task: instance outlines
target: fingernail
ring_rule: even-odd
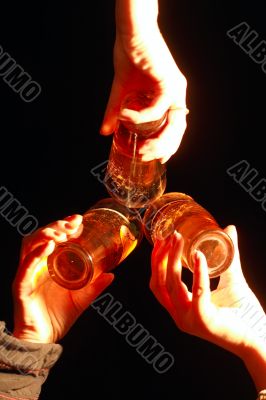
[[[83,217],[81,216],[83,215],[78,214],[74,214],[74,215],[64,218],[64,220],[69,221],[65,223],[65,226],[69,229],[73,229],[73,225],[75,225],[76,227],[76,225],[81,223]]]
[[[67,237],[66,233],[62,232],[56,232],[55,235],[56,236],[55,241],[60,241],[58,242],[64,241],[68,238]]]
[[[192,255],[195,266],[196,264],[197,266],[198,262],[200,259],[199,251],[198,250],[194,250]]]
[[[75,228],[75,225],[74,225],[70,223],[65,223],[65,228],[70,229],[71,230]]]
[[[110,129],[110,130],[105,128],[101,128],[99,131],[100,134],[103,135],[107,135],[105,136],[110,135],[114,132]]]
[[[58,237],[63,237],[61,236],[66,235],[64,233],[56,231],[54,231],[54,235]]]
[[[65,220],[71,221],[75,219],[76,219],[76,215],[74,214],[75,215],[71,215],[65,218]]]

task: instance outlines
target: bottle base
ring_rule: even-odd
[[[68,243],[63,243],[57,246],[53,253],[49,256],[47,262],[48,266],[48,270],[52,279],[59,285],[67,289],[72,290],[76,290],[80,289],[86,285],[92,279],[93,273],[93,268],[92,261],[90,255],[74,243],[66,242]]]
[[[216,230],[206,231],[199,234],[193,242],[188,252],[189,256],[188,263],[187,267],[193,272],[194,267],[193,254],[195,250],[199,250],[205,255],[208,267],[209,277],[211,278],[215,278],[221,275],[225,271],[229,268],[233,259],[234,255],[234,247],[232,242],[230,238],[224,231]]]

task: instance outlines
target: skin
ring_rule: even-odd
[[[50,277],[47,267],[47,258],[54,250],[56,243],[65,242],[72,235],[76,234],[82,222],[82,215],[74,215],[58,221],[39,229],[31,235],[25,238],[22,244],[19,267],[13,285],[14,311],[14,336],[22,340],[39,343],[56,343],[66,334],[77,319],[88,307],[91,303],[106,287],[110,285],[114,277],[113,273],[103,273],[91,281],[83,289],[71,291],[64,288],[56,284]],[[37,274],[40,269],[41,273]]]
[[[178,328],[185,332],[211,342],[239,356],[244,362],[253,380],[258,391],[266,388],[266,315],[258,300],[247,284],[242,272],[238,247],[237,232],[235,226],[228,226],[225,230],[232,239],[235,247],[235,257],[230,267],[220,277],[219,283],[216,289],[211,291],[206,259],[202,253],[197,251],[194,256],[193,288],[191,293],[181,278],[182,270],[181,259],[183,244],[183,239],[178,232],[163,241],[156,241],[152,254],[152,274],[150,282],[150,287],[154,295],[174,320]]]
[[[221,275],[219,283],[215,290],[211,291],[206,260],[202,253],[196,252],[194,256],[194,268],[192,293],[182,281],[182,266],[180,261],[183,247],[183,240],[180,234],[176,233],[163,241],[157,241],[152,252],[152,273],[150,283],[150,287],[156,298],[168,312],[175,322],[178,328],[183,331],[209,341],[239,356],[245,364],[259,392],[266,387],[266,316],[258,300],[247,284],[242,272],[238,247],[236,228],[230,225],[225,230],[232,239],[235,247],[235,257],[230,267]],[[47,257],[53,252],[56,243],[64,242],[71,236],[78,234],[82,221],[82,215],[73,215],[38,230],[24,239],[21,250],[19,267],[13,284],[14,308],[14,336],[22,340],[39,343],[56,343],[66,334],[77,319],[100,293],[111,284],[114,277],[113,273],[102,273],[81,290],[70,291],[57,285],[50,277],[47,268]]]
[[[163,130],[154,138],[146,140],[140,150],[143,162],[158,159],[164,164],[178,149],[187,126],[186,119],[187,112],[186,105],[186,92],[187,84],[186,79],[178,67],[161,33],[157,22],[158,12],[158,1],[152,0],[116,0],[116,36],[113,55],[114,65],[114,76],[110,94],[100,130],[101,135],[109,135],[113,133],[119,120],[126,120],[136,123],[140,123],[160,119],[169,109],[167,123]],[[125,95],[134,90],[154,92],[154,99],[151,106],[140,111],[136,111],[128,109],[121,109],[121,104]]]

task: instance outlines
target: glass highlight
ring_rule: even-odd
[[[167,119],[166,113],[160,120],[137,124],[120,120],[114,134],[107,169],[104,181],[108,193],[119,202],[130,208],[141,208],[146,206],[158,198],[164,193],[166,186],[166,169],[165,164],[161,164],[158,160],[154,160],[146,162],[142,161],[139,152],[139,148],[147,138],[151,138],[158,134],[166,123]],[[149,93],[134,92],[127,96],[123,103],[123,108],[127,108],[135,110],[140,110],[149,106],[153,99],[153,95]]]
[[[229,267],[233,259],[234,253],[234,247],[231,239],[218,224],[214,217],[191,197],[183,193],[175,192],[164,194],[162,197],[149,206],[145,212],[143,219],[143,227],[146,238],[153,244],[156,239],[163,239],[169,236],[176,230],[184,237],[184,245],[182,257],[182,265],[188,268],[193,272],[194,265],[193,258],[193,254],[195,250],[199,250],[206,256],[210,278],[217,277]]]
[[[106,198],[98,202],[83,214],[83,221],[78,232],[66,242],[58,244],[53,252],[48,258],[47,262],[50,275],[57,284],[71,290],[76,290],[81,288],[101,273],[111,271],[129,255],[141,241],[143,236],[142,225],[140,214],[135,210],[130,210],[115,201],[114,199]]]

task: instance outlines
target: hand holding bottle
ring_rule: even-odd
[[[101,134],[106,135],[112,134],[116,127],[118,119],[129,121],[137,124],[160,119],[169,109],[167,124],[158,136],[145,141],[140,150],[143,161],[149,161],[157,159],[164,163],[177,151],[186,128],[186,79],[177,66],[159,29],[157,21],[158,13],[158,0],[145,2],[141,0],[116,0],[116,37],[114,49],[114,65],[115,73],[109,98],[101,128]],[[120,110],[123,99],[131,91],[148,91],[154,93],[154,101],[150,106],[140,111],[126,109]]]
[[[243,275],[239,255],[236,230],[234,226],[229,226],[225,230],[234,242],[235,254],[232,264],[221,276],[216,290],[211,291],[206,260],[203,254],[199,251],[195,253],[195,261],[192,293],[181,279],[182,268],[180,260],[182,252],[183,242],[181,235],[176,233],[163,241],[157,241],[152,253],[152,274],[150,284],[151,289],[158,300],[166,309],[174,320],[177,326],[183,331],[209,341],[220,346],[242,358],[253,379],[258,391],[266,389],[266,315],[258,300],[249,287]]]
[[[206,258],[208,266],[208,271],[210,278],[217,277],[229,267],[233,259],[234,251],[233,242],[210,213],[190,196],[184,193],[178,192],[165,193],[155,201],[151,203],[145,212],[143,219],[144,232],[148,240],[153,244],[158,239],[166,238],[177,230],[182,236],[184,243],[181,261],[183,266],[188,268],[193,272],[194,266],[193,254],[195,250],[201,251]]]
[[[20,339],[32,342],[45,343],[54,343],[61,339],[68,331],[77,319],[90,304],[112,281],[114,277],[112,273],[103,273],[80,290],[72,291],[64,288],[56,284],[50,277],[47,267],[47,258],[54,250],[56,244],[67,241],[69,237],[77,233],[82,221],[82,215],[73,215],[62,220],[52,223],[45,227],[39,229],[31,235],[25,238],[22,244],[19,267],[13,285],[13,294],[15,306],[14,317],[14,336]]]

